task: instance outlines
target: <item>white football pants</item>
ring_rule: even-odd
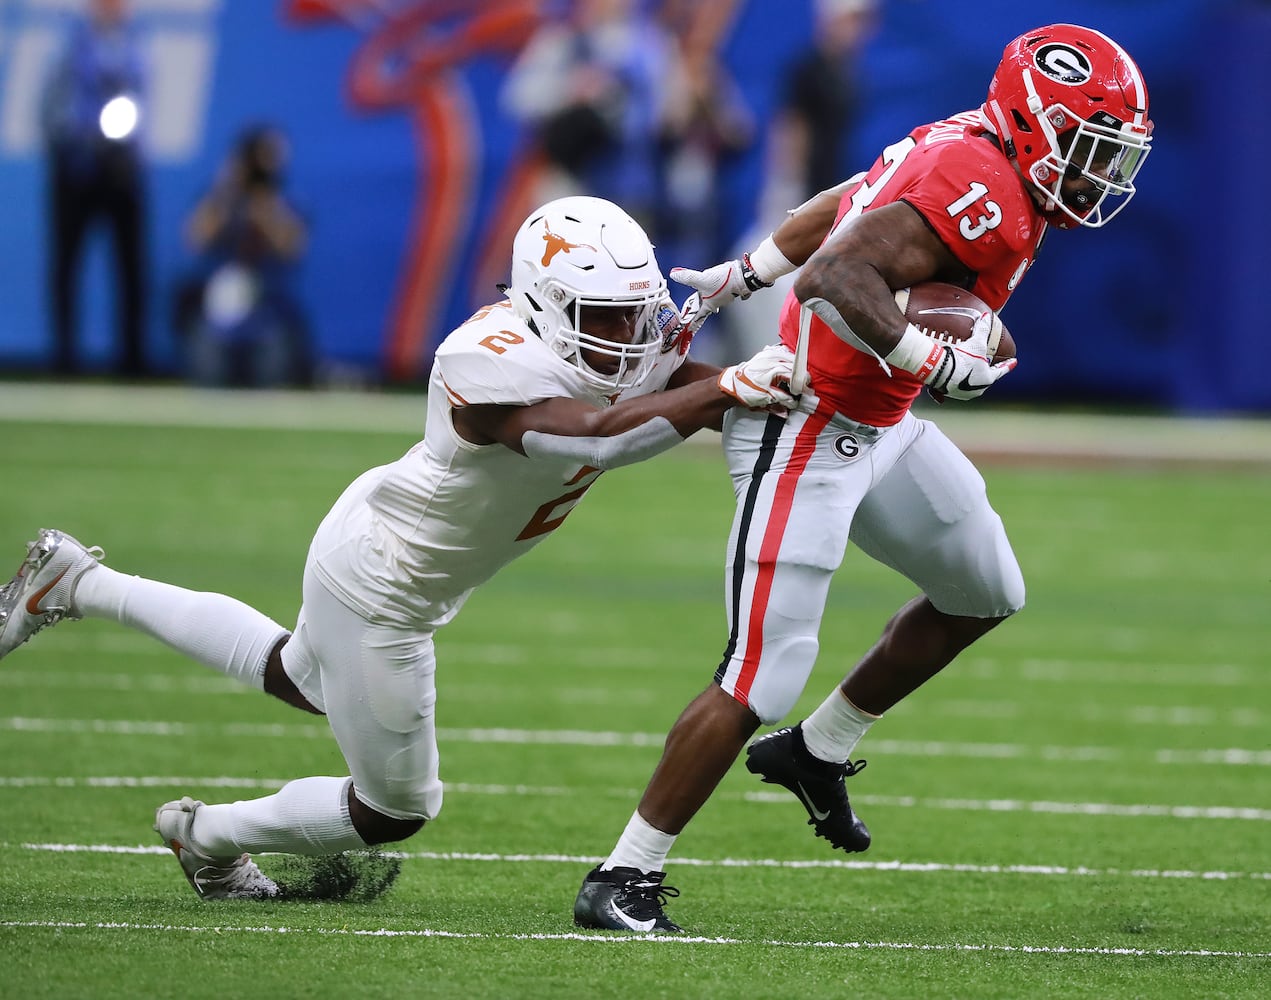
[[[906,576],[922,590],[938,610],[951,615],[987,618],[1007,615],[1024,606],[1024,582],[1001,521],[988,502],[984,480],[974,466],[934,424],[909,414],[896,426],[879,430],[839,417],[805,391],[800,409],[786,418],[735,408],[725,418],[723,443],[738,502],[725,564],[729,640],[715,679],[722,689],[770,724],[786,716],[801,694],[817,657],[819,629],[832,576],[842,562],[849,539],[870,556]]]
[[[432,819],[440,812],[443,796],[435,724],[435,657],[432,631],[371,623],[335,597],[318,578],[309,561],[303,576],[303,603],[295,631],[282,652],[283,665],[290,679],[313,706],[324,711],[352,776],[358,799],[378,812],[397,819]]]

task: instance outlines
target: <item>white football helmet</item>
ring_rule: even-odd
[[[555,200],[533,211],[515,235],[508,295],[515,313],[562,358],[577,366],[589,384],[606,391],[624,390],[638,384],[648,375],[661,349],[667,310],[676,315],[648,237],[640,225],[616,204],[596,197],[572,196]],[[638,308],[635,336],[630,344],[594,336],[580,327],[584,307]],[[583,352],[617,361],[614,373],[602,372],[587,362]]]

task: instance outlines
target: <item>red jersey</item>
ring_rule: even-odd
[[[903,140],[886,148],[863,179],[843,194],[832,232],[845,222],[884,205],[902,201],[917,211],[950,251],[976,276],[971,291],[999,311],[1032,263],[1047,225],[1011,164],[985,130],[978,111],[970,111],[916,129]],[[808,368],[817,396],[849,419],[875,426],[891,426],[901,420],[924,385],[913,374],[893,368],[890,378],[875,358],[841,341],[819,317],[811,316]],[[801,306],[792,290],[784,303],[780,324],[781,340],[793,350],[797,341]]]

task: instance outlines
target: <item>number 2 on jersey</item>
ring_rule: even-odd
[[[565,519],[577,503],[598,478],[603,470],[590,466],[584,466],[564,485],[578,487],[541,505],[518,535],[516,541],[523,541],[555,530]]]
[[[502,345],[513,345],[523,343],[524,337],[512,331],[503,330],[485,337],[480,341],[480,345],[500,355],[506,352],[507,347]]]

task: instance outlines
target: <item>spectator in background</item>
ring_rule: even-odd
[[[755,137],[755,121],[735,82],[721,64],[715,50],[685,41],[671,70],[669,90],[677,96],[668,102],[658,133],[660,192],[655,233],[664,259],[693,261],[713,259],[728,251],[723,224],[725,213],[718,175],[727,161],[749,149]]]
[[[859,102],[854,63],[860,46],[872,27],[876,0],[814,0],[815,20],[812,45],[786,69],[782,107],[773,129],[772,161],[770,167],[796,197],[782,203],[799,204],[823,190],[828,190],[854,171],[848,161],[850,136],[858,115]]]
[[[657,137],[660,197],[655,218],[655,236],[663,258],[673,262],[707,260],[730,252],[724,227],[727,219],[720,173],[729,159],[744,152],[754,141],[756,123],[739,89],[712,47],[695,43],[691,33],[684,33],[669,75],[669,89],[676,99],[668,101]],[[725,365],[742,358],[731,315],[707,326],[698,334],[699,354],[711,363]]]
[[[145,103],[145,76],[124,0],[91,0],[86,16],[77,23],[44,92],[41,115],[49,168],[50,257],[48,287],[55,345],[54,368],[60,374],[72,374],[82,369],[76,346],[78,330],[79,272],[85,238],[95,221],[106,221],[113,240],[119,349],[114,365],[117,374],[136,377],[147,373],[143,341],[147,276],[144,233],[146,210],[144,166],[137,133]]]
[[[265,387],[307,385],[312,379],[312,357],[308,326],[292,288],[295,269],[307,246],[308,226],[283,190],[290,145],[282,132],[268,125],[245,130],[223,165],[211,189],[199,201],[185,225],[186,243],[202,259],[194,278],[179,295],[185,300],[185,308],[178,304],[178,328],[186,335],[191,379],[201,385]]]
[[[655,140],[667,92],[664,82],[673,57],[671,41],[658,24],[640,13],[638,0],[573,0],[566,15],[546,22],[531,38],[512,67],[503,88],[502,103],[509,115],[532,128],[548,165],[548,173],[536,196],[537,202],[580,193],[598,196],[620,203],[646,228],[651,228],[656,187]]]
[[[856,77],[856,60],[861,47],[872,31],[878,0],[813,0],[815,20],[812,46],[800,53],[785,69],[779,108],[769,135],[763,187],[753,228],[742,234],[734,254],[753,246],[782,222],[789,206],[800,205],[821,191],[832,188],[857,168],[850,160],[851,137],[860,115],[861,102]],[[793,273],[776,279],[777,290],[772,296],[758,298],[751,309],[732,311],[725,322],[739,353],[746,357],[754,347],[768,343],[778,323],[782,302],[795,281]]]

